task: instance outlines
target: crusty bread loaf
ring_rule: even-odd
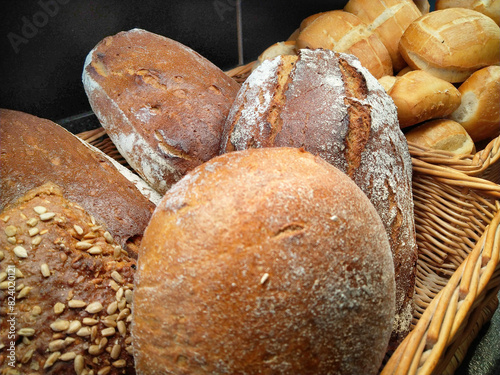
[[[435,9],[440,10],[450,8],[465,8],[474,10],[484,14],[489,17],[493,19],[500,26],[500,0],[491,0],[487,1],[475,0],[435,0]]]
[[[449,117],[458,122],[464,127],[475,142],[491,139],[500,135],[500,66],[490,66],[479,70],[472,74],[466,81],[462,83],[458,89],[461,94],[461,101],[460,105]]]
[[[88,54],[83,72],[83,83],[92,108],[111,139],[132,168],[159,192],[163,193],[189,170],[216,155],[224,122],[239,85],[213,64],[189,48],[173,40],[139,29],[134,29],[105,38]]]
[[[394,103],[377,81],[360,63],[354,56],[326,50],[300,50],[298,56],[282,56],[265,62],[248,77],[234,102],[227,120],[221,147],[222,152],[263,147],[303,147],[308,151],[323,158],[349,175],[371,200],[385,225],[394,256],[396,275],[396,303],[397,311],[393,342],[396,342],[408,332],[412,317],[412,301],[417,253],[414,222],[411,179],[412,167],[406,140],[399,127]]]
[[[401,38],[399,49],[406,62],[414,69],[422,69],[440,78],[453,83],[463,82],[475,71],[483,67],[500,63],[500,28],[492,19],[478,12],[472,10],[459,8],[450,8],[431,12],[414,21],[409,25]]]
[[[389,92],[388,92],[397,107],[398,116],[400,127],[404,128],[427,120],[446,117],[459,107],[461,94],[455,86],[447,81],[440,79],[423,70],[414,70],[397,77]]]
[[[386,48],[377,35],[358,17],[350,13],[339,10],[326,12],[313,20],[299,34],[296,41],[297,50],[306,48],[311,49],[322,48],[355,55],[360,60],[361,64],[365,67],[377,78],[387,75],[393,75],[391,58]]]
[[[445,119],[438,119],[426,122],[412,129],[405,134],[408,142],[431,149],[442,150],[450,152],[459,155],[470,155],[475,153],[475,146],[474,142],[463,126],[453,120]]]
[[[135,184],[122,175],[104,154],[88,147],[79,139],[60,126],[48,120],[39,118],[22,112],[2,109],[0,113],[0,139],[2,143],[2,152],[0,156],[0,209],[22,196],[29,190],[50,182],[59,186],[66,199],[76,203],[89,212],[100,222],[105,223],[107,228],[117,240],[120,245],[134,254],[138,243],[155,207],[137,188]]]
[[[106,228],[106,223],[99,222],[78,203],[66,199],[61,188],[50,182],[27,192],[17,200],[5,206],[0,214],[0,317],[0,342],[3,346],[0,364],[2,374],[50,374],[55,375],[101,373],[112,375],[125,374],[135,374],[130,335],[131,310],[134,274],[136,266],[135,260],[129,257]],[[31,151],[37,153],[35,146]]]
[[[410,0],[349,0],[345,6],[344,10],[353,14],[360,18],[369,28],[375,32],[387,49],[391,58],[394,71],[397,72],[404,68],[407,64],[401,55],[398,49],[401,37],[409,24],[422,15],[422,14],[415,4]]]
[[[377,212],[363,193],[347,176],[321,159],[299,149],[285,148],[268,148],[229,153],[215,158],[193,170],[167,192],[154,214],[142,242],[136,277],[132,332],[137,372],[142,375],[159,374],[376,374],[384,356],[391,331],[394,312],[394,272],[388,240]]]

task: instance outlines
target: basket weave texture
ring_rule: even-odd
[[[500,136],[487,144],[485,148],[474,155],[457,156],[446,152],[425,149],[409,143],[413,166],[413,193],[417,243],[419,251],[416,286],[414,298],[415,308],[411,332],[393,353],[389,353],[380,374],[453,374],[463,360],[470,345],[482,326],[490,320],[498,305],[497,295],[500,288]],[[123,164],[127,165],[102,128],[79,134],[79,137],[92,144]],[[250,73],[253,63],[225,72],[241,84]]]

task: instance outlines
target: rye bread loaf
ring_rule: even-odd
[[[239,85],[213,64],[188,47],[170,39],[141,29],[133,29],[104,39],[88,54],[82,76],[84,87],[92,108],[118,150],[136,172],[155,189],[162,194],[189,170],[217,155],[223,123],[238,90]]]
[[[364,68],[354,56],[331,51],[332,50],[300,50],[299,56],[283,56],[263,62],[247,79],[234,102],[225,125],[221,153],[251,148],[270,147],[302,147],[313,154],[318,155],[350,176],[369,198],[377,210],[386,228],[394,259],[396,279],[396,316],[392,342],[397,343],[408,332],[412,318],[416,260],[417,258],[411,181],[412,165],[406,141],[399,127],[395,105],[375,78]]]
[[[193,170],[167,192],[151,219],[141,246],[136,277],[132,333],[137,372],[142,375],[151,374],[376,374],[383,359],[391,332],[394,313],[394,269],[386,233],[374,207],[358,187],[344,174],[323,160],[299,149],[287,148],[266,148],[229,153],[215,158]]]
[[[146,193],[147,186],[143,183],[140,191],[136,184],[125,177],[103,153],[89,146],[62,127],[49,120],[21,112],[0,109],[0,139],[2,150],[0,157],[0,210],[22,196],[28,191],[49,182],[57,185],[68,200],[78,203],[81,207],[89,212],[100,222],[105,223],[107,228],[122,247],[131,251],[131,255],[136,254],[136,248],[154,209],[157,195],[151,187]]]

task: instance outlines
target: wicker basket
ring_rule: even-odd
[[[414,299],[416,307],[411,332],[393,353],[388,353],[386,362],[381,370],[381,374],[452,374],[463,360],[469,346],[484,323],[490,320],[498,304],[497,294],[500,288],[500,268],[499,264],[500,242],[500,161],[500,136],[492,141],[482,150],[474,155],[458,157],[448,153],[423,149],[411,144],[409,145],[413,163],[413,190],[415,209],[415,219],[419,254],[415,295]],[[79,134],[79,136],[122,163],[126,164],[101,127],[95,130]],[[232,70],[226,73],[241,83],[251,71],[252,63]]]

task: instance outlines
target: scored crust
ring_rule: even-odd
[[[412,165],[406,141],[399,127],[395,105],[374,77],[364,68],[354,56],[320,49],[316,50],[300,50],[298,56],[283,56],[262,63],[247,79],[234,102],[226,122],[221,147],[221,153],[251,148],[270,147],[302,147],[313,154],[318,155],[350,176],[369,198],[381,217],[387,231],[393,254],[396,273],[396,315],[393,342],[399,342],[409,330],[412,318],[416,260],[417,256],[411,181]]]

